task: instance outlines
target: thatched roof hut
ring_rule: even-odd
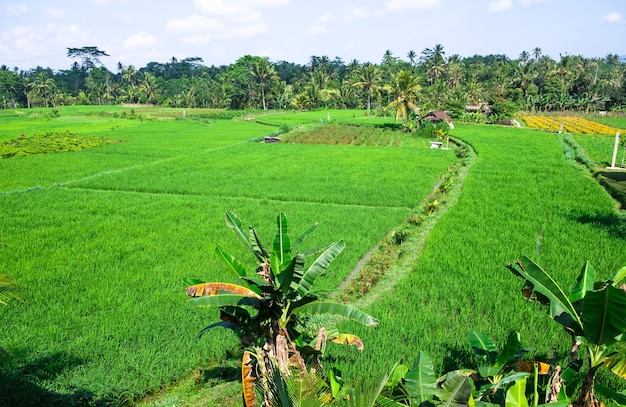
[[[443,121],[447,123],[451,130],[454,128],[453,124],[452,119],[446,112],[442,111],[429,111],[423,119],[431,121],[433,124],[437,124]]]

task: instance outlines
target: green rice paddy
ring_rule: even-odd
[[[232,281],[214,252],[216,244],[253,266],[253,262],[223,222],[224,211],[233,209],[245,223],[254,224],[265,242],[272,241],[278,211],[287,214],[294,236],[318,221],[321,227],[307,240],[311,247],[344,238],[348,246],[320,282],[322,289],[331,290],[347,277],[361,257],[418,209],[450,165],[457,160],[452,150],[433,150],[410,134],[398,133],[398,143],[329,144],[270,144],[246,142],[277,131],[279,126],[329,128],[339,123],[389,128],[393,120],[372,117],[361,111],[313,111],[222,120],[215,112],[174,109],[130,109],[119,107],[61,107],[56,118],[46,110],[0,111],[0,141],[50,131],[119,139],[123,142],[80,151],[0,159],[0,273],[11,275],[21,285],[23,301],[0,310],[0,343],[13,357],[0,362],[0,405],[126,404],[199,371],[217,371],[231,378],[223,362],[238,352],[236,337],[218,329],[194,343],[194,337],[216,314],[186,305],[182,277]],[[439,372],[473,363],[466,333],[471,330],[489,334],[500,344],[511,330],[520,330],[523,346],[536,348],[536,355],[559,363],[567,353],[568,339],[541,310],[524,301],[519,293],[520,283],[504,266],[525,253],[547,269],[564,286],[572,284],[584,261],[589,260],[604,279],[626,264],[626,225],[613,200],[587,172],[564,158],[563,147],[556,135],[527,129],[457,125],[451,135],[470,144],[478,154],[462,186],[458,201],[441,214],[415,264],[365,309],[382,322],[375,330],[342,323],[342,329],[360,334],[365,343],[365,351],[333,347],[328,358],[352,380],[365,374],[377,378],[397,361],[411,365],[421,350],[429,353]],[[604,157],[599,143],[597,161]]]

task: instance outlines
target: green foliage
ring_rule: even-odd
[[[519,108],[515,102],[502,98],[497,98],[489,101],[490,111],[490,120],[494,121],[497,120],[508,119],[512,119],[516,115],[519,110]]]
[[[205,283],[195,279],[185,279],[187,295],[195,297],[188,302],[195,306],[216,307],[220,310],[220,322],[210,324],[201,331],[199,336],[216,327],[231,329],[237,333],[243,346],[250,348],[260,373],[255,374],[267,405],[280,400],[279,405],[292,405],[290,392],[285,383],[294,368],[303,373],[309,372],[307,366],[317,367],[328,340],[346,338],[345,342],[362,348],[362,341],[357,337],[338,334],[328,335],[325,328],[321,328],[317,337],[308,336],[306,329],[302,329],[307,315],[328,314],[343,317],[371,327],[378,326],[378,321],[369,315],[347,304],[325,301],[313,290],[316,280],[326,272],[330,264],[345,248],[345,243],[340,241],[310,250],[295,252],[307,236],[317,228],[316,223],[294,241],[289,238],[287,218],[281,212],[277,218],[277,231],[270,252],[265,248],[253,226],[245,229],[237,216],[232,211],[225,214],[226,223],[246,249],[253,253],[258,262],[254,272],[247,272],[244,266],[217,246],[216,252],[243,286],[224,283]],[[251,390],[244,381],[243,391],[246,406],[251,405],[248,400],[252,398]],[[320,254],[307,266],[306,257]],[[277,391],[269,391],[272,386]]]
[[[121,140],[91,136],[80,136],[67,131],[62,133],[49,132],[43,135],[34,134],[33,136],[26,136],[22,134],[17,138],[12,140],[0,141],[0,158],[8,158],[42,154],[78,151],[121,142]]]
[[[525,298],[548,306],[548,312],[551,317],[565,328],[572,338],[571,356],[577,357],[580,346],[587,352],[587,372],[578,374],[566,385],[571,391],[583,380],[577,401],[577,405],[595,406],[594,386],[596,371],[604,364],[621,377],[626,377],[626,372],[623,368],[626,364],[626,354],[612,345],[618,344],[624,346],[626,327],[626,292],[621,285],[626,276],[626,267],[619,270],[612,279],[601,281],[596,280],[596,272],[588,262],[584,265],[578,277],[576,285],[568,295],[543,269],[527,257],[523,257],[515,263],[507,266],[513,273],[525,281],[522,291]]]

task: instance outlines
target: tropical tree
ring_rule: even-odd
[[[384,86],[393,99],[386,108],[393,108],[396,112],[395,119],[396,123],[400,116],[406,126],[407,123],[409,112],[414,112],[419,109],[416,104],[417,98],[421,88],[419,81],[419,77],[415,76],[411,71],[406,70],[402,70],[392,77],[393,80],[391,84]]]
[[[365,91],[366,95],[366,109],[369,111],[371,108],[371,100],[372,94],[377,92],[379,88],[380,78],[380,72],[376,66],[370,63],[365,63],[358,72],[357,80],[353,84],[353,86],[361,88]]]
[[[145,97],[145,101],[148,103],[152,103],[156,102],[158,89],[157,81],[155,76],[148,72],[144,72],[142,80],[139,86],[139,90]]]
[[[80,59],[82,63],[82,69],[87,73],[93,69],[97,64],[101,64],[100,58],[104,56],[110,56],[104,51],[100,51],[97,47],[93,46],[87,46],[79,48],[67,48],[67,56],[74,59]]]
[[[409,59],[409,66],[412,67],[416,64],[415,63],[417,56],[416,52],[414,50],[410,50],[407,54],[407,58]]]
[[[130,102],[134,102],[136,99],[136,89],[135,89],[138,72],[133,65],[128,65],[124,71],[122,76],[124,80],[128,84],[125,90]]]
[[[265,89],[269,84],[272,81],[278,80],[279,78],[276,73],[274,66],[270,63],[268,58],[259,58],[254,60],[251,64],[250,73],[259,85],[261,89],[262,104],[263,110],[267,110],[266,103]]]
[[[567,382],[567,389],[571,391],[580,386],[579,395],[574,404],[575,406],[596,407],[600,405],[595,395],[595,390],[608,397],[618,399],[620,404],[626,403],[626,397],[615,393],[595,382],[596,373],[601,367],[605,366],[622,378],[626,378],[626,283],[626,267],[619,270],[612,279],[597,282],[594,268],[587,262],[580,273],[576,285],[568,295],[543,269],[527,257],[523,256],[520,260],[508,265],[510,271],[525,281],[522,292],[526,299],[548,306],[548,313],[557,322],[562,325],[571,338],[570,369],[578,372]],[[580,371],[583,365],[583,359],[579,356],[581,347],[586,351],[587,369],[586,373]]]
[[[42,70],[38,72],[38,73],[32,85],[32,88],[35,92],[44,102],[47,108],[51,102],[54,106],[54,94],[56,90],[56,83],[54,79],[50,76],[46,70]]]
[[[254,254],[258,262],[250,273],[241,263],[218,246],[215,250],[240,284],[206,282],[194,279],[185,279],[186,293],[194,298],[189,301],[192,305],[219,308],[221,321],[209,325],[200,331],[200,336],[217,327],[230,329],[237,333],[245,349],[242,362],[242,375],[244,402],[246,407],[255,405],[255,384],[263,391],[264,405],[273,405],[273,394],[283,394],[287,391],[284,384],[290,377],[309,374],[313,371],[321,372],[319,361],[328,340],[339,343],[356,345],[360,349],[364,346],[358,337],[348,334],[340,334],[334,329],[321,328],[317,333],[307,331],[307,316],[318,314],[329,314],[351,319],[367,326],[375,326],[379,323],[375,318],[349,305],[322,300],[314,288],[317,278],[324,274],[330,264],[345,247],[344,241],[338,241],[322,248],[296,252],[303,240],[317,228],[316,223],[293,242],[289,237],[287,219],[281,212],[277,218],[277,230],[271,252],[265,248],[253,227],[244,229],[240,220],[233,212],[227,212],[225,218],[228,225],[243,245]],[[307,262],[307,257],[320,254],[313,262]],[[273,391],[278,386],[279,392]]]

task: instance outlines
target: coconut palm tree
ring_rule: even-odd
[[[441,44],[437,44],[432,48],[425,48],[422,52],[422,59],[431,65],[441,65],[445,64],[445,59],[444,57],[445,53],[444,48]]]
[[[279,78],[276,72],[274,65],[270,63],[268,58],[257,58],[252,62],[250,69],[250,73],[260,86],[261,89],[261,93],[263,110],[267,110],[265,93],[265,89],[267,85],[273,81],[278,80]]]
[[[400,116],[406,125],[410,111],[415,111],[418,109],[416,102],[418,96],[421,89],[418,77],[408,70],[402,70],[392,77],[393,80],[391,84],[385,85],[385,88],[389,93],[393,99],[386,108],[394,108],[396,112],[395,121],[397,121]]]
[[[148,72],[143,73],[143,78],[139,86],[139,91],[145,95],[147,103],[152,103],[156,101],[157,92],[158,88],[155,76]]]
[[[380,79],[380,72],[376,66],[370,63],[365,63],[362,67],[359,72],[357,81],[353,83],[353,86],[361,88],[365,91],[367,99],[366,106],[368,112],[371,108],[371,98],[372,94],[377,92],[378,90]]]
[[[417,57],[417,55],[414,50],[410,50],[407,54],[407,58],[409,59],[409,66],[412,67],[415,65],[415,61]]]

